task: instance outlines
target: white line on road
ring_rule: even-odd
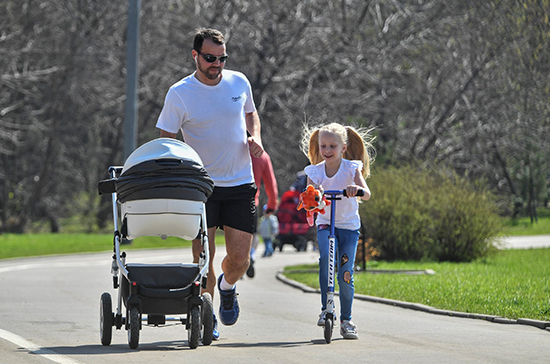
[[[9,272],[25,270],[32,269],[38,269],[49,268],[47,269],[56,268],[66,268],[86,266],[93,266],[98,265],[105,264],[105,262],[66,262],[64,263],[41,263],[23,264],[11,266],[0,268],[0,274]]]
[[[17,335],[7,331],[0,329],[0,338],[10,342],[30,352],[30,354],[38,355],[44,358],[59,364],[81,364],[81,362],[74,360],[70,358],[57,353],[49,349],[42,348],[39,346]]]
[[[48,268],[46,269],[57,268],[67,268],[87,266],[91,266],[106,265],[110,268],[110,259],[98,258],[97,260],[85,261],[78,261],[62,262],[50,263],[52,262],[44,263],[33,263],[12,265],[3,267],[0,268],[0,274],[5,273],[24,270],[35,269],[41,269]],[[143,262],[152,262],[163,261],[167,260],[174,259],[174,255],[160,255],[158,256],[143,257],[138,261]]]

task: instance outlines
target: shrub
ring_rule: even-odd
[[[481,182],[472,183],[465,178],[444,170],[429,170],[411,166],[398,168],[393,167],[383,170],[374,171],[368,182],[373,197],[368,202],[361,204],[360,210],[367,238],[373,238],[372,246],[380,251],[380,258],[389,261],[402,260],[469,261],[487,256],[501,228],[501,222],[493,196],[483,186]]]

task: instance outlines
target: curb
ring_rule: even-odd
[[[356,274],[394,274],[417,275],[432,275],[436,273],[432,269],[418,270],[400,270],[378,269],[370,269],[368,270],[358,270],[353,273]],[[318,269],[293,269],[291,270],[287,270],[288,273],[318,273]]]
[[[482,314],[469,313],[447,310],[439,309],[429,306],[417,303],[413,303],[385,298],[359,294],[355,294],[354,298],[365,301],[390,305],[413,310],[434,314],[456,317],[463,318],[478,319],[500,324],[517,324],[535,327],[550,332],[550,322],[546,321],[542,321],[524,318],[519,318],[516,320],[498,316]],[[288,285],[301,290],[305,293],[320,293],[320,289],[314,289],[302,283],[290,279],[284,276],[283,272],[277,272],[276,279]],[[338,291],[334,293],[338,296]]]

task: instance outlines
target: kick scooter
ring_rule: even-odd
[[[334,324],[334,304],[335,282],[335,263],[336,265],[335,257],[336,253],[335,242],[335,223],[336,201],[343,198],[339,196],[346,196],[346,190],[328,190],[323,192],[327,200],[331,201],[330,229],[329,238],[329,252],[328,275],[328,284],[324,333],[324,337],[327,344],[331,342]],[[364,196],[364,190],[360,190],[359,189],[356,196]]]

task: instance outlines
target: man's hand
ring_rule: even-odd
[[[251,153],[254,157],[261,157],[264,151],[263,145],[260,144],[256,142],[256,140],[252,137],[248,137],[249,149]]]

